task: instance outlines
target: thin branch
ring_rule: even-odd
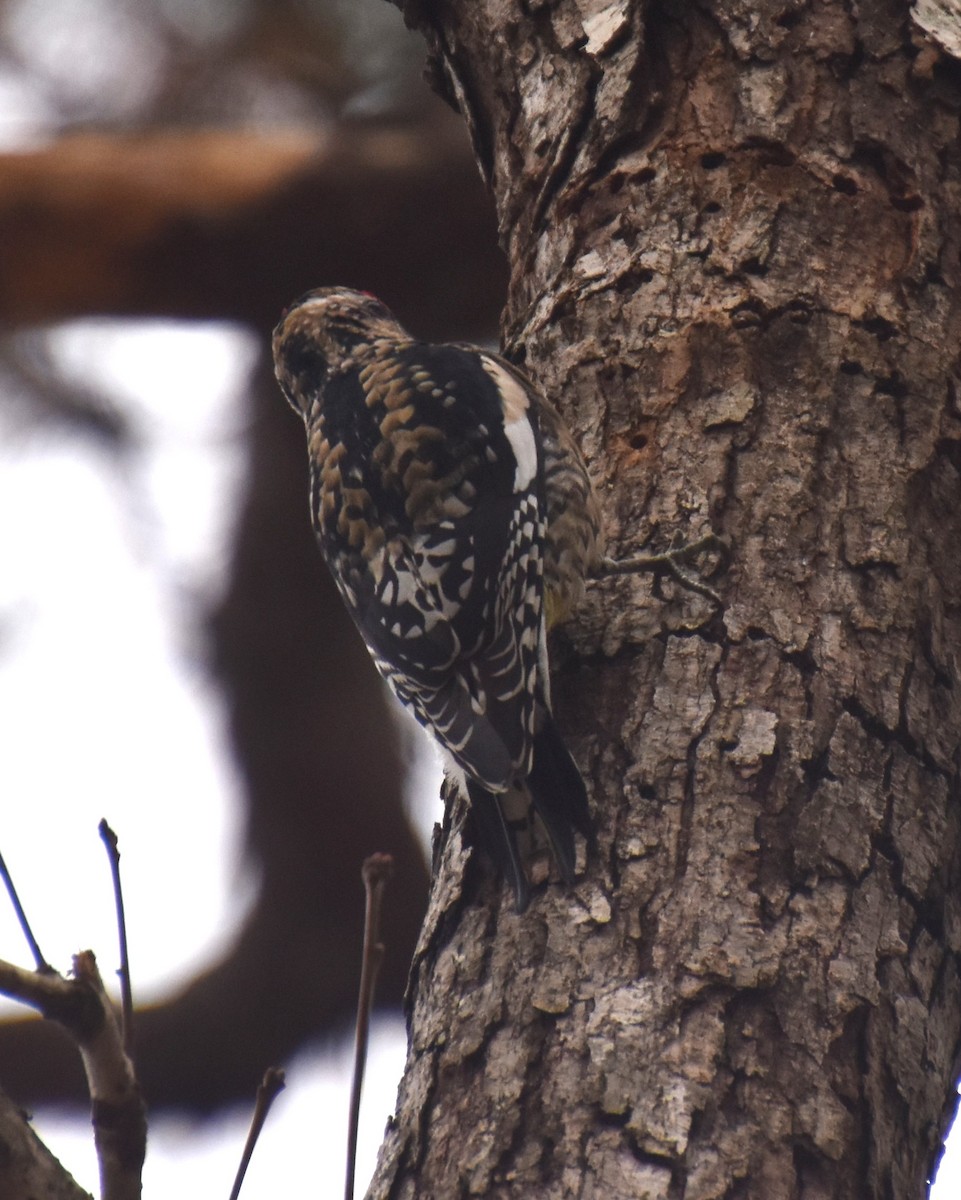
[[[704,596],[716,604],[719,608],[724,606],[721,597],[715,590],[683,569],[681,563],[694,560],[701,554],[712,551],[718,555],[719,563],[715,569],[720,569],[726,565],[730,557],[729,547],[715,533],[710,533],[694,542],[679,546],[659,554],[641,554],[618,560],[609,558],[602,559],[597,572],[598,576],[627,574],[641,572],[667,572],[686,588]]]
[[[363,860],[362,871],[366,900],[363,955],[355,1038],[355,1052],[349,1115],[345,1200],[353,1200],[354,1191],[360,1106],[368,1043],[370,1018],[377,973],[383,958],[385,948],[380,939],[380,919],[384,889],[393,872],[393,858],[388,854],[376,853]]]
[[[257,1091],[255,1107],[244,1149],[230,1195],[228,1200],[236,1200],[239,1196],[250,1160],[273,1102],[285,1086],[285,1074],[282,1069],[271,1067],[266,1071]]]
[[[0,855],[0,874],[4,881],[20,926],[27,941],[36,966],[37,971],[48,973],[53,970],[43,955],[27,918],[11,876],[1,852]]]
[[[104,818],[99,823],[98,829],[107,851],[110,864],[114,894],[119,942],[120,965],[118,973],[121,985],[122,1023],[123,1046],[126,1054],[132,1058],[134,1045],[134,1020],[131,981],[123,892],[120,871],[120,857],[118,837]]]

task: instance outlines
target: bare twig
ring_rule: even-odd
[[[228,1200],[237,1200],[255,1147],[273,1102],[285,1086],[285,1074],[282,1069],[271,1067],[266,1071],[257,1091],[255,1107],[243,1153]]]
[[[30,948],[38,972],[48,973],[53,970],[42,954],[19,898],[18,894],[2,854],[0,854],[0,875],[3,879],[19,923]]]
[[[714,589],[682,568],[681,563],[690,561],[711,550],[719,556],[721,567],[727,563],[730,553],[729,548],[716,534],[710,533],[694,542],[679,546],[659,554],[641,554],[618,560],[609,558],[602,559],[597,574],[601,576],[642,572],[668,572],[686,588],[706,597],[719,607],[723,607],[722,599]]]
[[[120,965],[118,973],[121,985],[122,1025],[123,1046],[126,1054],[132,1058],[134,1045],[134,1026],[133,1007],[127,936],[122,886],[120,874],[120,856],[118,838],[105,819],[101,819],[98,829],[107,851],[110,864],[114,893],[119,942]]]
[[[361,1096],[368,1044],[370,1019],[377,973],[384,955],[384,946],[380,939],[380,917],[384,890],[393,872],[393,858],[388,854],[376,853],[363,860],[362,871],[366,900],[363,954],[355,1038],[355,1052],[349,1115],[345,1200],[353,1200],[356,1168],[356,1156]]]

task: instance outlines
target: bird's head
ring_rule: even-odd
[[[380,339],[406,339],[408,335],[383,303],[371,294],[342,287],[328,287],[310,291],[290,305],[284,312],[273,334],[273,352],[276,374],[283,392],[297,412],[306,415],[329,376],[349,366],[360,351]]]

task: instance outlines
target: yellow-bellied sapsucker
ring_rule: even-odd
[[[518,810],[529,821],[531,807],[545,827],[564,879],[574,879],[574,829],[591,837],[586,788],[552,720],[545,631],[576,602],[598,554],[599,515],[584,463],[556,411],[520,370],[493,353],[468,345],[423,343],[412,338],[377,298],[347,288],[325,288],[310,292],[287,310],[273,335],[276,374],[287,399],[305,421],[310,465],[310,509],[319,544],[344,599],[381,673],[395,694],[443,748],[457,782],[466,788],[481,839],[513,887],[519,911],[528,903],[528,884],[515,837]]]

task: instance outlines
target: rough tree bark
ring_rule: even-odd
[[[426,34],[433,74],[462,108],[494,198],[512,273],[504,339],[527,363],[581,434],[617,553],[717,531],[733,549],[720,610],[671,581],[637,577],[597,584],[555,658],[561,721],[592,786],[601,846],[572,895],[551,886],[518,918],[502,888],[476,881],[455,811],[413,970],[408,1067],[370,1196],[455,1197],[920,1198],[954,1107],[961,1031],[959,807],[961,484],[958,66],[923,38],[906,3],[787,0],[632,3],[627,0],[485,0],[409,4],[404,15]]]
[[[80,1188],[33,1132],[24,1113],[0,1090],[0,1195],[7,1200],[27,1200],[41,1196],[46,1200],[91,1200],[89,1193]]]

